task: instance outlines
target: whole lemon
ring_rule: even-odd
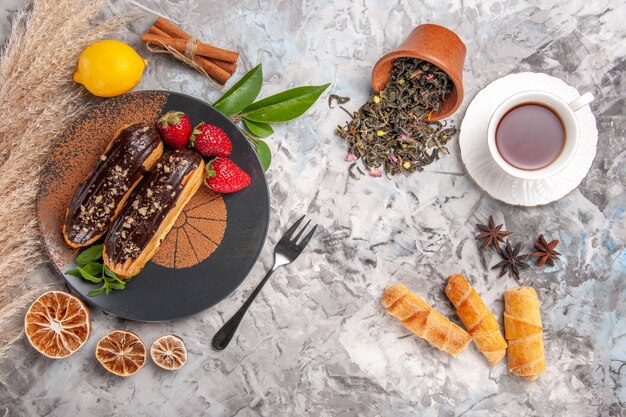
[[[78,63],[78,69],[74,74],[74,81],[83,85],[94,95],[102,97],[113,97],[128,92],[140,82],[146,63],[136,52],[133,48],[123,42],[116,40],[102,40],[89,45],[81,54]]]

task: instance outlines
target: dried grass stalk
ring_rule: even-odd
[[[17,13],[13,21],[12,31],[0,56],[0,112],[2,119],[0,136],[0,357],[22,331],[23,315],[28,304],[45,289],[55,284],[49,282],[25,283],[26,276],[46,260],[40,241],[40,235],[36,222],[35,208],[39,174],[52,143],[70,122],[87,107],[93,99],[71,80],[80,53],[88,45],[102,38],[129,21],[131,16],[116,17],[95,23],[108,0],[33,0],[31,4]]]

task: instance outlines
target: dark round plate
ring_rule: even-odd
[[[140,321],[167,321],[191,315],[215,305],[238,287],[243,281],[255,263],[266,239],[269,220],[269,193],[263,169],[254,150],[243,134],[228,118],[208,104],[198,99],[179,93],[160,91],[138,91],[107,100],[90,109],[69,126],[53,149],[42,172],[37,209],[39,223],[46,249],[56,271],[64,278],[71,290],[92,305],[122,318]],[[189,203],[152,261],[148,263],[141,273],[130,280],[124,290],[89,298],[86,293],[100,286],[63,273],[74,266],[73,260],[77,253],[64,243],[61,230],[68,204],[78,186],[87,176],[118,128],[122,125],[136,123],[154,123],[161,114],[171,110],[185,111],[193,126],[202,121],[214,124],[226,132],[233,144],[232,160],[251,176],[251,184],[240,192],[221,196],[202,188]]]

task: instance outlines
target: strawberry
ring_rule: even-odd
[[[157,129],[165,143],[169,146],[175,149],[185,149],[188,145],[191,132],[191,124],[187,116],[183,112],[175,111],[170,111],[157,120]]]
[[[216,126],[205,123],[201,123],[194,128],[191,137],[191,146],[197,150],[202,155],[207,156],[228,157],[232,152],[232,143],[224,131]]]
[[[206,170],[206,182],[211,190],[221,193],[232,193],[241,190],[250,184],[250,176],[228,158],[218,157],[211,162],[207,163]]]

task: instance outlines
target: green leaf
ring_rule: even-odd
[[[125,287],[124,283],[116,282],[118,281],[108,282],[108,286],[114,289],[120,290],[125,288]]]
[[[260,122],[256,122],[243,118],[244,124],[249,131],[254,135],[258,137],[263,138],[267,137],[274,133],[273,128],[269,124]]]
[[[319,86],[307,86],[294,88],[258,101],[244,108],[241,113],[246,119],[255,122],[273,123],[284,122],[291,120],[303,114],[317,99],[326,89],[330,84]]]
[[[93,297],[100,295],[105,289],[105,286],[103,286],[95,290],[89,291],[86,296]]]
[[[86,272],[94,276],[98,276],[102,275],[103,266],[104,265],[98,262],[91,262],[86,265],[82,267]]]
[[[98,283],[102,281],[102,279],[103,278],[94,276],[81,267],[77,267],[78,271],[80,272],[83,279],[96,283]]]
[[[105,265],[104,266],[104,271],[106,276],[117,279],[117,275]]]
[[[78,268],[73,268],[75,269],[72,269],[65,271],[65,273],[71,276],[78,277],[78,278],[82,278],[82,276]]]
[[[267,143],[260,139],[257,139],[254,144],[257,154],[261,163],[263,167],[264,171],[267,171],[271,163],[272,158],[271,151]]]
[[[262,69],[262,65],[260,64],[251,70],[234,85],[219,99],[212,105],[226,115],[230,116],[238,113],[243,109],[254,101],[258,95],[261,89],[263,81]]]
[[[101,258],[102,254],[102,244],[94,245],[87,249],[83,251],[77,256],[75,260],[77,264],[82,266],[97,260]]]

